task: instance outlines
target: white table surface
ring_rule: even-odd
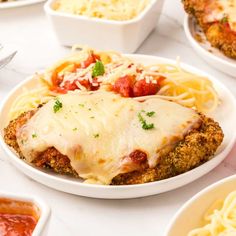
[[[154,196],[144,198],[127,200],[100,200],[76,196],[64,193],[51,189],[32,180],[24,175],[7,162],[7,157],[0,148],[0,190],[29,194],[34,194],[42,198],[50,205],[52,212],[49,230],[49,236],[76,236],[80,235],[93,236],[109,236],[132,235],[139,236],[143,235],[156,236],[162,236],[168,223],[177,210],[191,197],[205,187],[212,183],[236,172],[236,146],[224,162],[208,174],[201,178],[186,186],[170,192]],[[0,71],[0,102],[13,87],[27,76],[46,67],[62,56],[68,53],[70,50],[59,45],[53,33],[43,10],[43,4],[38,4],[30,6],[6,10],[0,10],[0,43],[12,43],[17,47],[18,51],[17,55],[11,63],[5,68]],[[223,74],[210,67],[202,59],[198,57],[190,46],[184,34],[182,23],[184,16],[184,12],[180,0],[166,0],[161,18],[156,28],[136,53],[155,55],[176,59],[176,56],[180,56],[182,61],[188,63],[212,74],[220,80],[236,95],[236,79]]]

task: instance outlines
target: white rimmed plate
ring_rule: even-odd
[[[0,2],[0,9],[6,9],[10,8],[21,7],[34,4],[39,3],[44,1],[46,0],[13,0],[15,1],[4,2]]]
[[[58,175],[46,170],[42,170],[30,165],[19,158],[5,143],[3,139],[3,130],[7,123],[7,115],[12,103],[22,91],[24,86],[29,89],[34,87],[37,82],[35,79],[29,78],[24,81],[15,88],[8,96],[3,103],[0,114],[0,142],[7,155],[8,160],[22,172],[37,181],[55,189],[66,192],[89,197],[100,198],[113,199],[134,198],[152,195],[168,191],[180,187],[193,181],[212,170],[214,168],[227,156],[234,144],[236,135],[236,128],[235,124],[236,116],[236,103],[233,96],[226,87],[215,78],[199,70],[185,64],[181,64],[183,68],[189,71],[206,76],[212,81],[221,99],[221,103],[214,113],[210,114],[215,120],[219,122],[224,132],[225,136],[224,140],[213,159],[202,165],[190,171],[175,177],[150,183],[134,185],[118,186],[107,186],[81,183],[81,180],[66,176]],[[163,58],[143,55],[126,55],[136,62],[146,64],[164,63],[171,64],[175,64],[175,61]]]
[[[184,21],[184,28],[186,36],[190,43],[193,48],[199,56],[212,66],[216,68],[216,69],[234,77],[236,77],[236,60],[228,57],[224,55],[221,51],[216,48],[212,47],[208,41],[207,41],[205,36],[203,32],[196,22],[194,18],[187,15],[186,14]],[[201,38],[198,41],[197,38]]]
[[[171,221],[167,229],[165,236],[170,236],[183,235],[187,236],[188,233],[195,228],[202,227],[202,222],[204,215],[207,211],[213,204],[219,200],[224,200],[229,193],[236,190],[236,175],[228,177],[217,182],[201,191],[184,204],[180,209],[175,215]]]

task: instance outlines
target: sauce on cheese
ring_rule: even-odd
[[[155,98],[140,102],[130,98],[124,98],[116,94],[108,92],[97,91],[97,92],[82,94],[71,93],[59,96],[54,100],[50,101],[36,112],[34,116],[23,126],[17,131],[17,140],[21,150],[27,161],[32,162],[42,152],[50,147],[54,147],[61,153],[69,157],[72,166],[81,177],[89,182],[105,184],[110,184],[112,179],[119,174],[127,172],[136,168],[136,165],[130,161],[129,155],[136,150],[140,150],[146,154],[148,164],[151,168],[157,165],[160,151],[167,146],[171,146],[181,139],[194,127],[199,126],[199,115],[193,110],[182,106],[175,103]]]
[[[217,1],[212,1],[212,2],[209,6],[209,14],[206,15],[206,21],[209,22],[220,21],[224,19],[225,18],[227,18],[228,24],[229,22],[230,28],[234,31],[236,31],[236,0],[215,0]]]

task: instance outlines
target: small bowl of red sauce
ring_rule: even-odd
[[[50,210],[48,206],[41,200],[35,197],[28,197],[16,194],[0,193],[0,235],[3,236],[41,236],[46,235],[49,218],[50,214]]]

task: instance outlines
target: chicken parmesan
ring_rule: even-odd
[[[205,33],[208,40],[212,45],[212,46],[217,48],[221,50],[226,56],[236,59],[236,0],[215,0],[217,1],[211,0],[182,0],[184,4],[185,10],[196,18],[199,24]]]
[[[100,91],[91,92],[69,93],[60,95],[35,109],[24,113],[10,122],[4,131],[5,142],[15,150],[27,162],[42,168],[49,168],[59,173],[68,174],[84,179],[87,183],[95,183],[108,185],[135,184],[154,181],[177,175],[194,168],[212,158],[216,150],[223,140],[223,133],[218,123],[194,110],[172,102],[157,98],[144,99],[140,101],[130,98],[126,98],[112,92]]]

